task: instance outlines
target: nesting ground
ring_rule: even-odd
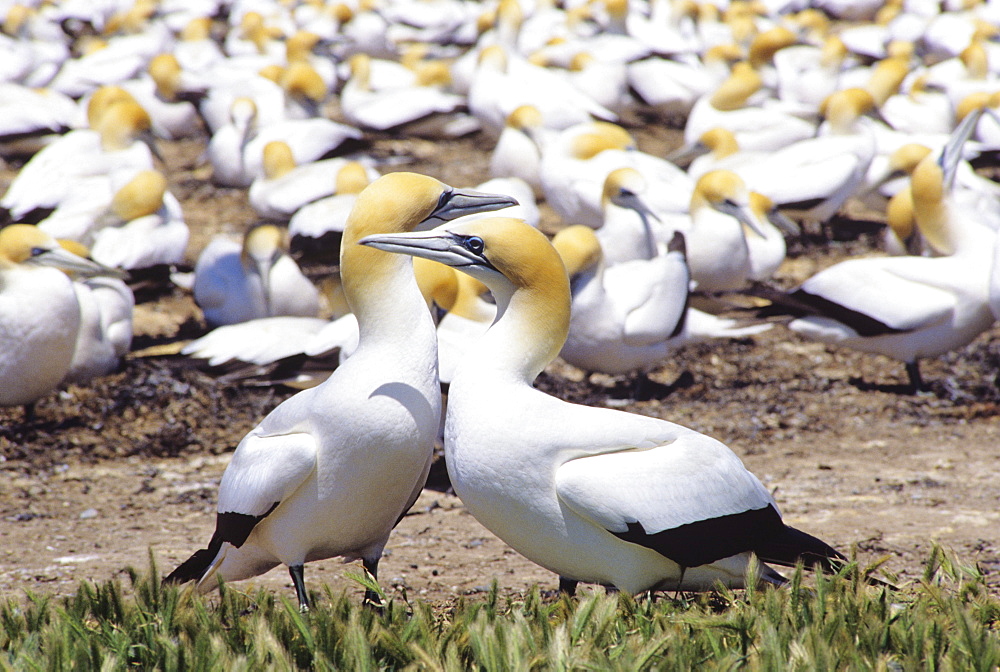
[[[650,376],[660,385],[646,401],[632,399],[633,379],[596,376],[590,381],[579,371],[557,362],[539,379],[539,386],[563,398],[670,419],[725,441],[775,494],[787,521],[868,562],[888,556],[887,568],[902,580],[917,577],[934,541],[952,550],[967,563],[979,563],[1000,593],[1000,388],[1000,328],[995,327],[964,349],[923,366],[933,392],[918,396],[902,395],[905,373],[898,362],[802,341],[779,326],[755,338],[705,343],[680,350]],[[168,570],[206,543],[212,531],[217,483],[237,441],[289,391],[223,384],[181,358],[130,358],[119,373],[48,396],[38,404],[36,421],[22,425],[20,409],[0,409],[0,595],[67,594],[80,579],[106,580],[130,565],[145,569],[150,550],[162,570]],[[386,590],[440,602],[485,590],[495,578],[503,591],[521,591],[536,582],[553,589],[556,577],[520,557],[478,524],[453,495],[427,490],[390,538],[380,577]],[[198,164],[204,140],[162,145],[166,170],[192,230],[190,260],[217,231],[240,231],[255,220],[243,191],[215,189],[209,181],[210,169]],[[489,147],[475,137],[446,142],[377,140],[369,150],[381,159],[407,159],[396,167],[428,173],[454,185],[471,186],[485,179]],[[140,291],[136,322],[136,349],[196,336],[205,330],[197,309],[183,290]],[[801,250],[783,266],[777,282],[787,286],[848,255],[871,252],[876,236],[864,234],[849,241]],[[310,586],[362,592],[336,560],[310,564],[306,576]],[[678,143],[677,134],[648,123],[636,131],[644,150],[660,153]],[[255,581],[282,591],[291,584],[286,573],[278,569]],[[16,174],[16,165],[0,173],[0,192]],[[863,221],[843,222],[852,231],[871,230]],[[550,211],[544,222],[550,230],[560,225]]]

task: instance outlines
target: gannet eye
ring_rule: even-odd
[[[464,240],[464,246],[471,252],[478,255],[483,252],[485,245],[483,240],[477,236],[470,236]]]
[[[33,247],[30,251],[31,256],[34,257],[44,254],[48,251],[46,248],[37,247]]]

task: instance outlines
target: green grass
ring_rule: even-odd
[[[934,550],[921,580],[899,589],[867,586],[856,567],[833,577],[814,577],[796,572],[787,588],[718,592],[678,598],[663,594],[654,599],[595,593],[576,598],[543,599],[536,588],[521,598],[501,598],[496,588],[476,601],[460,598],[446,610],[418,601],[390,600],[381,612],[362,607],[356,598],[328,592],[316,596],[313,611],[301,615],[293,600],[263,591],[248,595],[231,588],[205,598],[172,588],[161,588],[155,567],[142,575],[130,570],[131,588],[125,592],[119,582],[81,583],[75,596],[58,600],[34,596],[0,601],[0,670],[221,670],[309,669],[322,670],[423,669],[434,670],[733,670],[996,670],[1000,664],[1000,600],[989,592],[983,575]]]

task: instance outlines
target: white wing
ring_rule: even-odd
[[[631,523],[639,523],[648,535],[709,519],[765,508],[775,503],[762,484],[726,446],[706,436],[676,426],[679,433],[673,440],[650,449],[639,448],[570,460],[556,471],[556,487],[559,498],[579,514],[612,532],[625,532]]]
[[[954,312],[957,303],[956,296],[951,292],[917,280],[922,276],[930,279],[940,272],[934,266],[937,260],[911,257],[888,259],[859,259],[842,262],[819,273],[802,284],[801,289],[847,310],[862,314],[897,330],[912,331],[938,322]],[[836,314],[830,316],[840,320]]]
[[[314,436],[306,432],[295,432],[261,437],[259,428],[246,436],[238,446],[220,484],[218,507],[219,513],[237,513],[257,517],[265,516],[279,503],[289,497],[309,476],[315,470],[318,447]]]

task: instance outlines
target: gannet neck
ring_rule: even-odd
[[[608,122],[596,122],[591,125],[591,130],[573,137],[569,149],[570,157],[580,160],[587,160],[608,149],[617,149],[621,150],[634,149],[636,145],[635,141],[629,133],[621,127]]]
[[[858,88],[849,88],[832,94],[825,99],[821,106],[821,112],[825,117],[831,133],[838,134],[854,134],[858,129],[858,122],[862,115],[876,107],[876,97],[868,91]]]
[[[370,78],[371,67],[370,56],[363,53],[358,53],[350,57],[349,64],[351,75],[351,84],[361,91],[371,91]]]
[[[325,82],[312,65],[304,61],[293,61],[283,70],[279,83],[287,95],[295,99],[316,103],[322,102],[327,97],[327,88]]]
[[[429,260],[421,258],[414,258],[413,263],[414,275],[419,289],[430,311],[435,305],[448,312],[452,312],[456,303],[459,292],[459,280],[455,271],[451,267]]]
[[[965,66],[970,79],[981,80],[985,80],[989,74],[989,61],[988,54],[986,50],[979,39],[973,39],[970,43],[959,55],[959,57]]]
[[[896,93],[909,72],[908,58],[898,57],[890,57],[880,61],[874,70],[865,88],[871,95],[878,106],[884,104],[889,97]]]
[[[569,280],[559,255],[542,233],[520,220],[508,218],[487,218],[469,222],[445,226],[430,232],[396,235],[375,235],[367,238],[361,243],[390,251],[433,259],[450,265],[482,281],[492,292],[497,304],[497,321],[470,350],[460,370],[475,380],[482,374],[511,381],[516,384],[529,385],[552,359],[558,355],[568,335],[570,312]]]
[[[495,317],[495,310],[480,297],[489,291],[488,287],[474,277],[464,273],[455,273],[457,284],[457,292],[454,303],[449,310],[449,312],[467,319],[479,322],[492,321]]]
[[[901,241],[907,240],[913,235],[915,222],[914,215],[914,206],[910,187],[906,186],[890,198],[886,207],[886,214],[887,224]]]
[[[944,183],[944,172],[933,155],[929,155],[917,165],[912,174],[910,191],[912,196],[914,215],[918,229],[931,246],[941,254],[952,255],[967,253],[972,254],[981,254],[984,248],[992,249],[984,235],[985,229],[974,222],[964,222],[951,205],[948,191]]]
[[[603,258],[602,250],[599,239],[591,228],[583,225],[572,225],[561,230],[554,236],[552,243],[562,260],[570,279],[586,270],[596,267]]]
[[[190,20],[182,29],[179,35],[180,40],[188,42],[200,41],[209,39],[211,35],[211,27],[212,23],[210,17],[197,17]]]
[[[347,221],[341,246],[341,268],[344,297],[358,319],[361,345],[406,332],[416,310],[425,315],[419,320],[430,319],[415,281],[410,260],[359,244],[367,236],[409,233],[423,223],[433,224],[476,212],[484,212],[516,204],[511,197],[450,188],[432,177],[411,173],[391,173],[378,179],[360,193]]]

